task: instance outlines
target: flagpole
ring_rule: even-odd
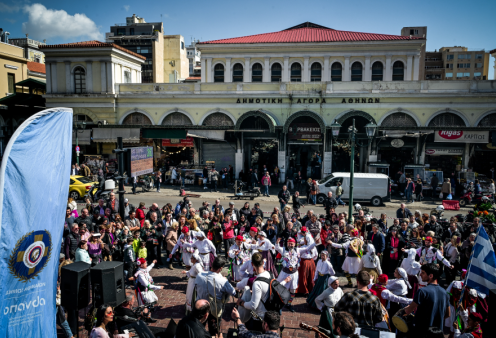
[[[470,270],[470,266],[471,267],[474,254],[475,244],[479,235],[482,226],[482,221],[480,221],[479,226],[474,243],[474,248],[473,246],[472,250],[469,263],[467,269],[467,273],[463,282],[463,286],[460,299],[455,310],[455,320],[458,318],[459,314],[459,307],[463,300]]]

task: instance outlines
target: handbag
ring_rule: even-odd
[[[439,198],[442,199],[443,198],[443,194],[442,191],[439,195]]]
[[[211,242],[213,239],[213,235],[211,231],[208,231],[207,236],[207,240],[208,238]]]
[[[448,195],[446,199],[448,200],[452,200],[452,194],[451,193],[449,194]]]

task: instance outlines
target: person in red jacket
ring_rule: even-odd
[[[385,274],[380,274],[378,278],[378,283],[374,284],[370,290],[371,292],[374,291],[376,296],[378,297],[384,307],[385,305],[386,307],[387,301],[385,298],[384,300],[381,295],[382,291],[386,290],[386,285],[388,281],[388,276]]]
[[[235,237],[234,230],[234,224],[232,220],[231,219],[231,215],[230,213],[226,213],[224,220],[221,227],[222,229],[223,235],[223,239],[225,251],[225,255],[227,259],[229,259],[228,255],[229,249],[235,242],[234,237]]]
[[[136,217],[140,222],[141,224],[141,228],[143,228],[145,218],[145,214],[144,210],[145,208],[145,204],[144,202],[140,202],[139,207],[140,208],[136,209]]]
[[[326,220],[324,224],[324,226],[321,230],[321,235],[320,233],[321,239],[321,243],[325,246],[323,247],[327,248],[327,239],[332,233],[332,225],[330,220]]]

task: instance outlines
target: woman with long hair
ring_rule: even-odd
[[[87,242],[88,247],[88,251],[89,255],[92,260],[92,266],[94,266],[102,261],[102,249],[104,248],[104,244],[101,239],[101,234],[93,234],[89,239],[88,244]]]
[[[166,255],[169,256],[177,243],[178,238],[177,234],[177,230],[179,226],[178,222],[177,221],[173,221],[171,226],[167,228],[167,232],[166,234],[165,241],[167,244]],[[169,264],[168,268],[172,270],[173,270],[172,263],[172,258],[169,258],[168,261]]]
[[[215,207],[214,212],[214,217],[215,215],[218,219],[220,223],[222,223],[224,219],[224,216],[221,209],[219,207]]]
[[[408,245],[413,248],[417,249],[421,247],[422,245],[422,237],[420,236],[419,227],[412,229],[409,241],[408,240]]]
[[[307,204],[310,204],[311,198],[312,178],[308,178],[306,182],[306,187],[305,185],[306,190]]]
[[[246,221],[246,217],[244,214],[240,214],[240,218],[238,226],[239,227],[239,231],[238,234],[241,235],[249,231],[249,224],[247,220]]]
[[[399,259],[399,253],[401,252],[401,248],[405,245],[404,241],[401,236],[399,236],[398,230],[396,227],[392,227],[390,234],[387,236],[386,243],[386,254],[389,254],[389,263],[388,274],[392,274],[396,269],[398,265]]]
[[[106,327],[113,322],[114,312],[111,306],[107,304],[103,304],[97,309],[96,316],[96,321],[95,326],[90,333],[89,338],[110,338],[109,332],[113,332],[114,328]],[[112,334],[112,337],[117,338],[129,338],[129,334]]]
[[[222,242],[221,227],[221,223],[218,216],[214,216],[211,223],[209,225],[209,231],[211,234],[211,240],[214,245],[216,248],[216,253],[219,254],[221,253]]]

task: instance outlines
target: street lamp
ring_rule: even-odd
[[[82,123],[75,122],[73,131],[76,133],[76,147],[78,147],[78,133],[83,133],[86,127],[86,122],[82,122]],[[77,156],[77,163],[79,166],[79,151],[76,152]]]
[[[349,221],[352,217],[353,207],[353,198],[354,166],[354,155],[356,139],[355,139],[357,132],[355,125],[355,119],[353,119],[353,124],[348,128],[349,134],[349,138],[351,147],[350,164],[350,183],[349,190],[350,188],[349,197]],[[365,126],[367,136],[370,142],[374,136],[377,128],[377,125],[372,122]],[[360,146],[364,146],[368,145],[368,141],[367,144],[359,144]]]

